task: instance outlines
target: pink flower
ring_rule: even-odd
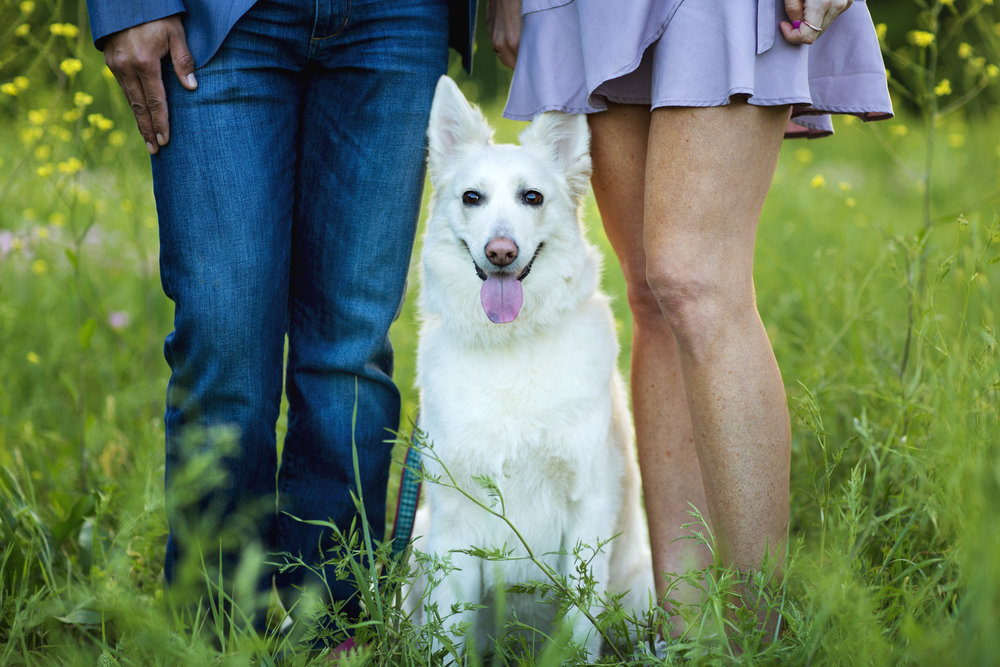
[[[130,322],[130,317],[128,313],[123,311],[114,311],[109,314],[108,318],[109,324],[114,331],[119,331],[127,327]]]

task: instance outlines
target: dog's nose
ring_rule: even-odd
[[[518,255],[518,246],[513,240],[503,237],[498,237],[489,241],[485,247],[485,252],[488,260],[494,265],[500,267],[504,267],[509,265],[514,262]]]

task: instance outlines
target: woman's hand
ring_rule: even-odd
[[[490,0],[487,11],[487,27],[494,50],[497,54],[501,64],[511,68],[515,67],[519,45],[521,29],[521,0]]]
[[[812,44],[830,24],[853,3],[853,0],[785,0],[785,8],[789,21],[781,21],[780,28],[787,42],[795,44]]]
[[[169,55],[176,75],[185,88],[193,90],[198,86],[194,74],[195,64],[187,46],[185,32],[179,16],[175,15],[132,27],[109,36],[104,47],[105,61],[117,80],[127,99],[150,154],[156,154],[161,146],[166,145],[170,139],[168,112],[162,77],[161,59]]]

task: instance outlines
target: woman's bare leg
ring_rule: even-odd
[[[655,109],[651,117],[646,167],[644,240],[648,280],[678,344],[680,362],[708,506],[722,562],[744,569],[759,568],[766,553],[779,557],[785,544],[789,512],[789,421],[783,384],[768,338],[757,311],[752,276],[754,244],[759,216],[774,172],[788,108],[756,107],[743,102],[720,107]]]
[[[639,455],[659,596],[671,584],[664,575],[707,565],[711,554],[691,541],[675,541],[686,534],[681,525],[689,521],[688,503],[693,503],[710,520],[717,537],[722,562],[746,569],[759,567],[766,551],[778,556],[785,541],[788,516],[789,425],[783,385],[755,303],[752,276],[753,249],[759,215],[775,166],[787,109],[767,109],[736,103],[723,107],[703,109],[659,109],[650,114],[640,107],[613,105],[608,111],[589,117],[593,134],[594,190],[608,236],[623,266],[633,318],[632,389]]]
[[[608,111],[589,116],[592,133],[593,187],[606,232],[617,255],[625,277],[633,320],[631,367],[631,391],[638,450],[651,544],[657,596],[663,601],[665,595],[676,600],[697,601],[693,590],[667,589],[676,585],[676,578],[664,576],[707,567],[712,555],[704,545],[682,538],[691,536],[681,525],[692,522],[689,503],[694,504],[708,519],[708,512],[674,337],[646,280],[646,259],[643,244],[643,210],[646,156],[650,117],[649,109],[631,105],[612,105]]]

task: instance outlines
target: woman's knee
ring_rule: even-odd
[[[732,324],[755,312],[752,279],[734,279],[710,266],[678,267],[662,264],[647,266],[646,280],[649,290],[663,318],[672,331],[679,345],[694,353],[731,329]]]

